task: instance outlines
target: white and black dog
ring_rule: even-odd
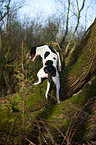
[[[34,61],[36,57],[36,56],[40,55],[42,58],[43,63],[43,67],[39,70],[37,74],[38,80],[38,82],[33,84],[36,85],[40,83],[41,83],[41,79],[44,78],[48,78],[47,89],[46,94],[46,98],[47,100],[49,90],[50,88],[50,80],[52,79],[53,81],[56,85],[56,90],[57,90],[56,92],[57,102],[60,103],[59,98],[60,81],[58,70],[59,71],[61,71],[61,63],[59,53],[57,52],[56,51],[53,47],[46,45],[38,47],[32,47],[30,53],[29,59],[32,61]]]

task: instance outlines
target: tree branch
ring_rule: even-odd
[[[59,43],[60,47],[62,47],[63,42],[64,43],[66,36],[68,32],[68,28],[69,16],[70,4],[70,0],[68,0],[68,7],[67,16],[66,27],[66,31],[64,37],[62,39],[60,45]]]
[[[69,47],[74,36],[76,32],[79,25],[80,15],[82,10],[83,10],[85,2],[85,0],[83,0],[83,3],[81,9],[79,11],[79,7],[78,0],[76,0],[78,12],[78,15],[77,24],[73,33],[67,45],[65,52],[65,57],[67,55],[69,48]]]
[[[2,12],[0,10],[0,16],[1,14],[0,19],[1,22],[4,18],[9,12],[9,7],[11,0],[9,0],[8,4],[5,6],[7,8],[7,12],[3,14],[5,15],[2,16]]]

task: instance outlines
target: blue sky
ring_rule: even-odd
[[[28,18],[29,19],[31,20],[37,17],[39,17],[43,20],[46,20],[48,17],[53,15],[54,13],[54,17],[58,15],[58,17],[63,13],[68,10],[66,9],[67,5],[67,1],[69,0],[61,0],[61,2],[64,2],[65,6],[61,4],[61,3],[57,1],[59,0],[26,0],[26,3],[25,1],[24,7],[21,8],[18,12],[19,19],[23,20]],[[81,17],[81,21],[80,21],[83,26],[86,20],[86,27],[88,28],[94,20],[96,16],[96,0],[85,0],[85,6],[82,12]],[[71,8],[70,14],[70,22],[72,23],[73,20],[73,24],[76,20],[76,18],[71,16],[73,15],[71,12],[72,11],[74,11],[75,13],[76,7],[76,3],[73,2],[77,0],[70,0],[72,4],[73,8]],[[84,0],[79,0],[79,7],[81,7],[82,1]],[[87,12],[86,18],[85,20],[85,15]],[[21,0],[19,0],[20,3]]]
[[[38,16],[38,15],[46,19],[47,17],[53,15],[51,14],[56,13],[56,5],[55,0],[26,0],[26,2],[24,3],[26,3],[24,7],[19,10],[20,17],[27,17],[34,18]]]

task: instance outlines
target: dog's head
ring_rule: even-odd
[[[29,59],[32,61],[34,61],[34,60],[36,56],[36,47],[32,47],[30,53]]]

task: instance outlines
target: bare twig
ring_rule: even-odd
[[[83,120],[79,122],[79,123],[76,127],[74,131],[74,128],[75,124],[78,120],[79,117],[83,110],[89,103],[90,102],[94,99],[96,98],[96,97],[94,97],[89,100],[88,101],[83,107],[74,114],[71,120],[67,131],[65,136],[67,136],[65,137],[70,139],[70,143],[72,141],[73,137],[81,123],[83,122]],[[84,120],[87,116],[88,117],[88,113],[84,118]],[[90,115],[89,116],[90,117],[92,118]],[[94,120],[94,122],[95,122],[95,121]]]
[[[69,41],[65,50],[65,57],[67,54],[69,49],[70,43],[71,45],[71,41],[72,41],[75,34],[79,25],[80,17],[81,11],[83,10],[85,2],[85,0],[83,0],[83,3],[81,9],[79,11],[79,7],[78,0],[76,0],[77,5],[78,15],[77,24],[73,33]]]
[[[41,133],[42,135],[40,128],[41,130],[41,128],[37,120],[37,118],[35,121],[37,125],[39,132],[38,141],[39,139],[39,144],[42,145],[41,137]]]
[[[57,145],[57,142],[56,144],[49,130],[45,124],[44,121],[38,121],[41,122],[43,124],[49,136],[52,143],[52,144]]]
[[[0,19],[1,22],[9,12],[9,7],[11,0],[9,0],[8,4],[6,6],[7,10],[6,14],[5,12],[3,16],[1,10],[0,12],[0,16],[1,14]]]
[[[68,32],[68,26],[69,20],[69,16],[70,4],[70,0],[68,0],[68,7],[67,16],[66,27],[66,31],[64,36],[61,41],[59,45],[60,45],[61,48],[63,43],[64,43],[66,36]]]
[[[58,42],[53,42],[52,40],[52,43],[55,47],[57,45],[60,52],[62,63],[64,59],[63,55],[62,50]]]
[[[25,138],[25,140],[26,140],[32,145],[37,145],[35,144],[31,141],[29,139]]]
[[[21,49],[22,47],[21,51],[22,49],[22,73],[24,70],[24,65],[23,63],[24,59],[23,61],[24,57],[23,54],[23,50],[24,48],[23,47],[24,43],[23,45],[23,41],[22,39],[22,44]]]
[[[6,141],[5,145],[7,145],[11,135],[14,127],[15,125],[16,119],[17,121],[18,114],[18,112],[13,122],[8,135]]]

